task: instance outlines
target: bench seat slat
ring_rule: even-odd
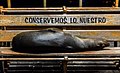
[[[102,49],[104,50],[90,51],[84,51],[80,52],[66,53],[58,53],[60,54],[56,53],[47,53],[43,54],[45,53],[40,54],[36,53],[38,54],[24,53],[16,52],[11,50],[11,47],[0,47],[0,53],[4,55],[9,55],[22,56],[20,55],[25,56],[64,56],[69,55],[67,56],[72,56],[77,55],[75,56],[79,55],[83,55],[88,56],[92,55],[96,56],[99,55],[97,56],[101,55],[105,56],[106,55],[110,56],[110,55],[114,56],[115,54],[116,56],[119,55],[120,57],[120,47],[106,47]]]

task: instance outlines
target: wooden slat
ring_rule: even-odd
[[[120,39],[119,37],[120,35],[120,30],[64,30],[65,32],[73,34],[77,36],[83,37],[87,37],[98,38],[99,37],[100,38],[113,39]]]
[[[44,0],[43,1],[44,8],[46,8],[46,2],[48,1]]]
[[[77,25],[78,26],[89,26],[89,25],[93,26],[93,25],[97,26],[100,25],[98,26],[109,25],[107,26],[112,25],[120,25],[119,22],[120,24],[120,14],[65,14],[67,15],[61,14],[62,15],[58,14],[60,15],[0,15],[0,26],[44,26],[42,25],[47,26],[62,26],[60,25],[67,26],[65,25],[73,26]],[[74,23],[73,20],[73,19],[75,19]],[[58,21],[55,20],[57,19]]]
[[[84,11],[120,11],[120,8],[108,7],[67,7],[67,10],[70,11],[74,10],[77,11],[75,10]],[[44,11],[49,10],[62,10],[62,7],[49,7],[45,8],[41,7],[43,8],[2,8],[2,11],[5,12],[9,12],[9,10],[40,10]]]
[[[58,61],[59,60],[60,61],[65,59],[63,58],[0,58],[0,61],[15,61],[15,60],[19,61],[23,60],[21,61],[32,61],[45,60],[49,60],[52,61],[50,60],[54,61]],[[105,60],[103,61],[116,60],[120,60],[120,58],[71,58],[68,60],[79,60],[77,61],[81,60],[85,61],[83,60],[87,61],[91,60],[96,61]],[[114,67],[116,67],[115,65]]]
[[[82,7],[82,2],[84,1],[80,0],[79,1],[79,7]]]
[[[120,11],[120,8],[108,7],[67,7],[67,10],[76,10],[85,11],[83,10],[90,11],[88,10],[93,11],[102,11],[100,10],[105,11]]]
[[[11,8],[11,0],[7,0],[8,9],[9,8]]]
[[[15,60],[19,61],[23,60],[21,61],[32,61],[45,60],[56,61],[60,60],[58,61],[64,60],[64,58],[0,58],[0,61],[15,61]],[[68,60],[79,60],[77,61],[81,60],[85,61],[83,60],[87,61],[91,60],[96,61],[105,60],[103,61],[116,60],[120,60],[120,58],[71,58]],[[115,65],[114,67],[116,67]]]
[[[84,37],[97,38],[104,38],[108,40],[113,40],[114,42],[114,40],[119,41],[120,41],[120,36],[119,38],[120,34],[120,30],[63,30],[64,32],[72,34],[76,36]],[[12,38],[16,35],[21,32],[34,31],[39,31],[37,30],[0,30],[0,42],[11,41],[12,41]]]
[[[115,0],[115,6],[118,7],[119,5],[119,0]]]
[[[16,35],[21,32],[31,31],[33,30],[8,30],[6,31],[0,31],[0,41],[3,42],[8,41],[12,41],[12,38]]]
[[[35,54],[34,52],[34,54],[30,53],[24,53],[16,52],[11,50],[11,47],[0,47],[0,54],[5,55],[9,55],[22,56],[81,56],[79,55],[84,56],[100,56],[100,55],[105,57],[106,56],[110,56],[108,57],[113,56],[120,56],[120,47],[107,47],[102,50],[90,51],[84,51],[78,52],[80,51],[74,52],[67,53],[69,52],[63,53],[39,53]]]

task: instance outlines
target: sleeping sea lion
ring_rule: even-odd
[[[12,45],[12,50],[19,51],[23,51],[30,52],[28,51],[34,52],[32,51],[43,52],[58,52],[63,51],[61,52],[74,51],[89,50],[103,49],[101,48],[103,48],[109,45],[108,44],[106,41],[95,39],[80,38],[76,36],[72,35],[68,33],[66,33],[59,29],[55,28],[50,28],[41,30],[37,31],[34,31],[22,32],[18,34],[14,37],[13,36]]]

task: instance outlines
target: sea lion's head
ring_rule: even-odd
[[[100,47],[106,47],[110,45],[107,41],[103,40],[98,40],[97,43],[98,43],[97,46]]]
[[[74,38],[75,40],[75,44],[73,45],[71,45],[78,49],[79,50],[99,50],[104,48],[105,47],[109,46],[109,44],[105,39],[95,38],[97,39],[85,38],[80,38],[76,37]],[[76,46],[74,46],[74,45],[75,45]]]

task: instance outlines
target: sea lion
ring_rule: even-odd
[[[22,32],[18,34],[14,37],[13,36],[12,43],[12,50],[19,51],[23,51],[30,52],[28,51],[34,52],[32,51],[43,52],[58,52],[62,51],[60,52],[74,51],[89,50],[93,50],[94,48],[94,50],[98,49],[102,49],[104,47],[108,46],[108,43],[106,41],[95,39],[80,38],[71,34],[63,32],[62,30],[55,28],[49,28],[47,29],[40,30],[38,31],[34,31]]]

